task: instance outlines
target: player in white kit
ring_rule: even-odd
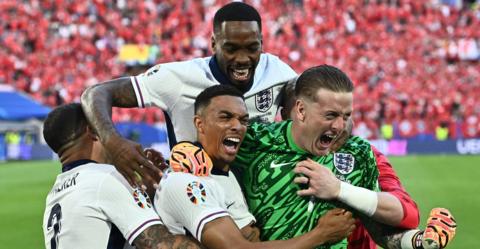
[[[88,119],[99,135],[108,152],[115,158],[115,165],[133,183],[134,170],[148,178],[140,166],[151,166],[142,152],[140,145],[121,137],[115,129],[110,116],[112,106],[123,107],[141,107],[156,106],[162,109],[166,114],[170,145],[183,140],[196,141],[195,129],[192,125],[193,105],[196,96],[207,87],[220,84],[232,85],[243,93],[251,119],[272,122],[282,100],[282,87],[290,80],[296,77],[296,73],[285,63],[277,57],[262,51],[261,19],[259,13],[252,7],[242,2],[234,2],[224,6],[216,12],[214,19],[214,30],[212,38],[212,44],[213,56],[185,61],[160,64],[149,69],[146,73],[133,77],[121,78],[90,87],[82,94],[82,104]]]
[[[139,248],[200,248],[196,243],[184,236],[174,236],[169,233],[154,210],[147,194],[140,189],[135,189],[130,186],[125,179],[112,165],[106,164],[109,160],[98,138],[88,125],[80,104],[69,104],[57,108],[49,114],[44,124],[44,137],[48,145],[59,155],[62,165],[62,173],[58,175],[56,181],[47,197],[43,223],[43,227],[46,249],[69,248],[123,248],[126,242]]]
[[[191,174],[172,172],[164,175],[154,201],[155,207],[161,218],[170,231],[176,234],[190,234],[208,248],[313,248],[318,245],[335,241],[345,237],[354,227],[351,213],[336,209],[320,219],[317,226],[310,232],[290,240],[280,241],[258,242],[258,229],[252,226],[255,219],[248,209],[239,185],[229,168],[229,164],[234,160],[247,129],[248,115],[242,93],[231,86],[217,85],[206,89],[196,98],[194,123],[198,134],[198,141],[196,145],[182,143],[175,146],[172,155],[171,162],[176,163],[193,152],[196,156],[187,160],[211,161],[212,168],[209,176],[199,177]],[[202,146],[205,154],[199,151],[189,152],[189,148]]]

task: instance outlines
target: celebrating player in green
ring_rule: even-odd
[[[296,91],[301,95],[296,104],[297,118],[292,121],[286,121],[268,125],[255,123],[250,126],[233,166],[242,170],[241,181],[244,187],[246,198],[250,209],[257,219],[257,223],[261,230],[261,240],[287,239],[304,233],[312,229],[320,216],[339,203],[299,196],[297,192],[302,189],[293,180],[297,176],[293,171],[297,163],[310,164],[314,162],[327,166],[331,170],[341,179],[352,184],[373,190],[375,189],[378,175],[373,154],[368,143],[357,137],[348,141],[342,148],[341,153],[328,154],[330,146],[344,129],[345,125],[353,110],[353,85],[349,78],[341,71],[331,66],[324,65],[307,70],[298,78]],[[344,240],[334,245],[320,247],[323,248],[346,248],[348,241]],[[376,207],[376,194],[372,203],[369,207]],[[364,210],[369,214],[376,211],[374,209]]]

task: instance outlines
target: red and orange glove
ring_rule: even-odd
[[[177,172],[191,173],[197,176],[206,176],[210,175],[211,168],[213,167],[213,163],[207,153],[201,148],[189,142],[180,142],[172,148],[169,162],[171,167],[172,171]]]
[[[425,249],[440,249],[444,248],[451,242],[455,235],[457,225],[455,220],[450,211],[444,208],[435,208],[431,210],[430,215],[428,219],[426,228],[423,234],[422,244]]]

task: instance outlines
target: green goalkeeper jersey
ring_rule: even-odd
[[[268,240],[289,239],[312,230],[317,224],[318,219],[329,210],[335,207],[341,207],[340,203],[316,199],[312,197],[301,197],[296,194],[301,187],[292,180],[297,176],[293,171],[296,163],[309,158],[331,169],[337,178],[348,183],[377,191],[378,172],[374,155],[370,145],[367,141],[355,136],[351,137],[341,149],[335,153],[322,156],[314,156],[303,150],[295,144],[291,135],[292,120],[278,123],[268,124],[254,123],[250,125],[237,157],[232,166],[241,172],[239,178],[244,188],[244,193],[250,210],[257,219],[257,225],[261,230],[261,240]],[[332,248],[336,249],[347,248],[347,240],[345,239],[337,243],[321,246],[317,248]]]

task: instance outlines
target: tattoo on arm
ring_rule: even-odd
[[[371,236],[377,244],[386,249],[401,249],[401,240],[404,235],[408,230],[401,229],[390,226],[373,221],[371,218],[363,217],[361,217],[362,222],[365,226]]]
[[[121,107],[137,107],[137,102],[134,90],[130,82],[130,78],[126,77],[113,80],[100,84],[95,85],[89,88],[82,94],[81,101],[83,109],[88,120],[102,140],[106,140],[112,134],[117,133],[111,117],[112,111],[112,106]]]
[[[197,249],[202,248],[198,242],[193,238],[182,235],[173,235],[167,230],[165,226],[161,225],[155,225],[148,228],[139,235],[134,241],[134,245],[139,249],[155,248],[156,249]]]

